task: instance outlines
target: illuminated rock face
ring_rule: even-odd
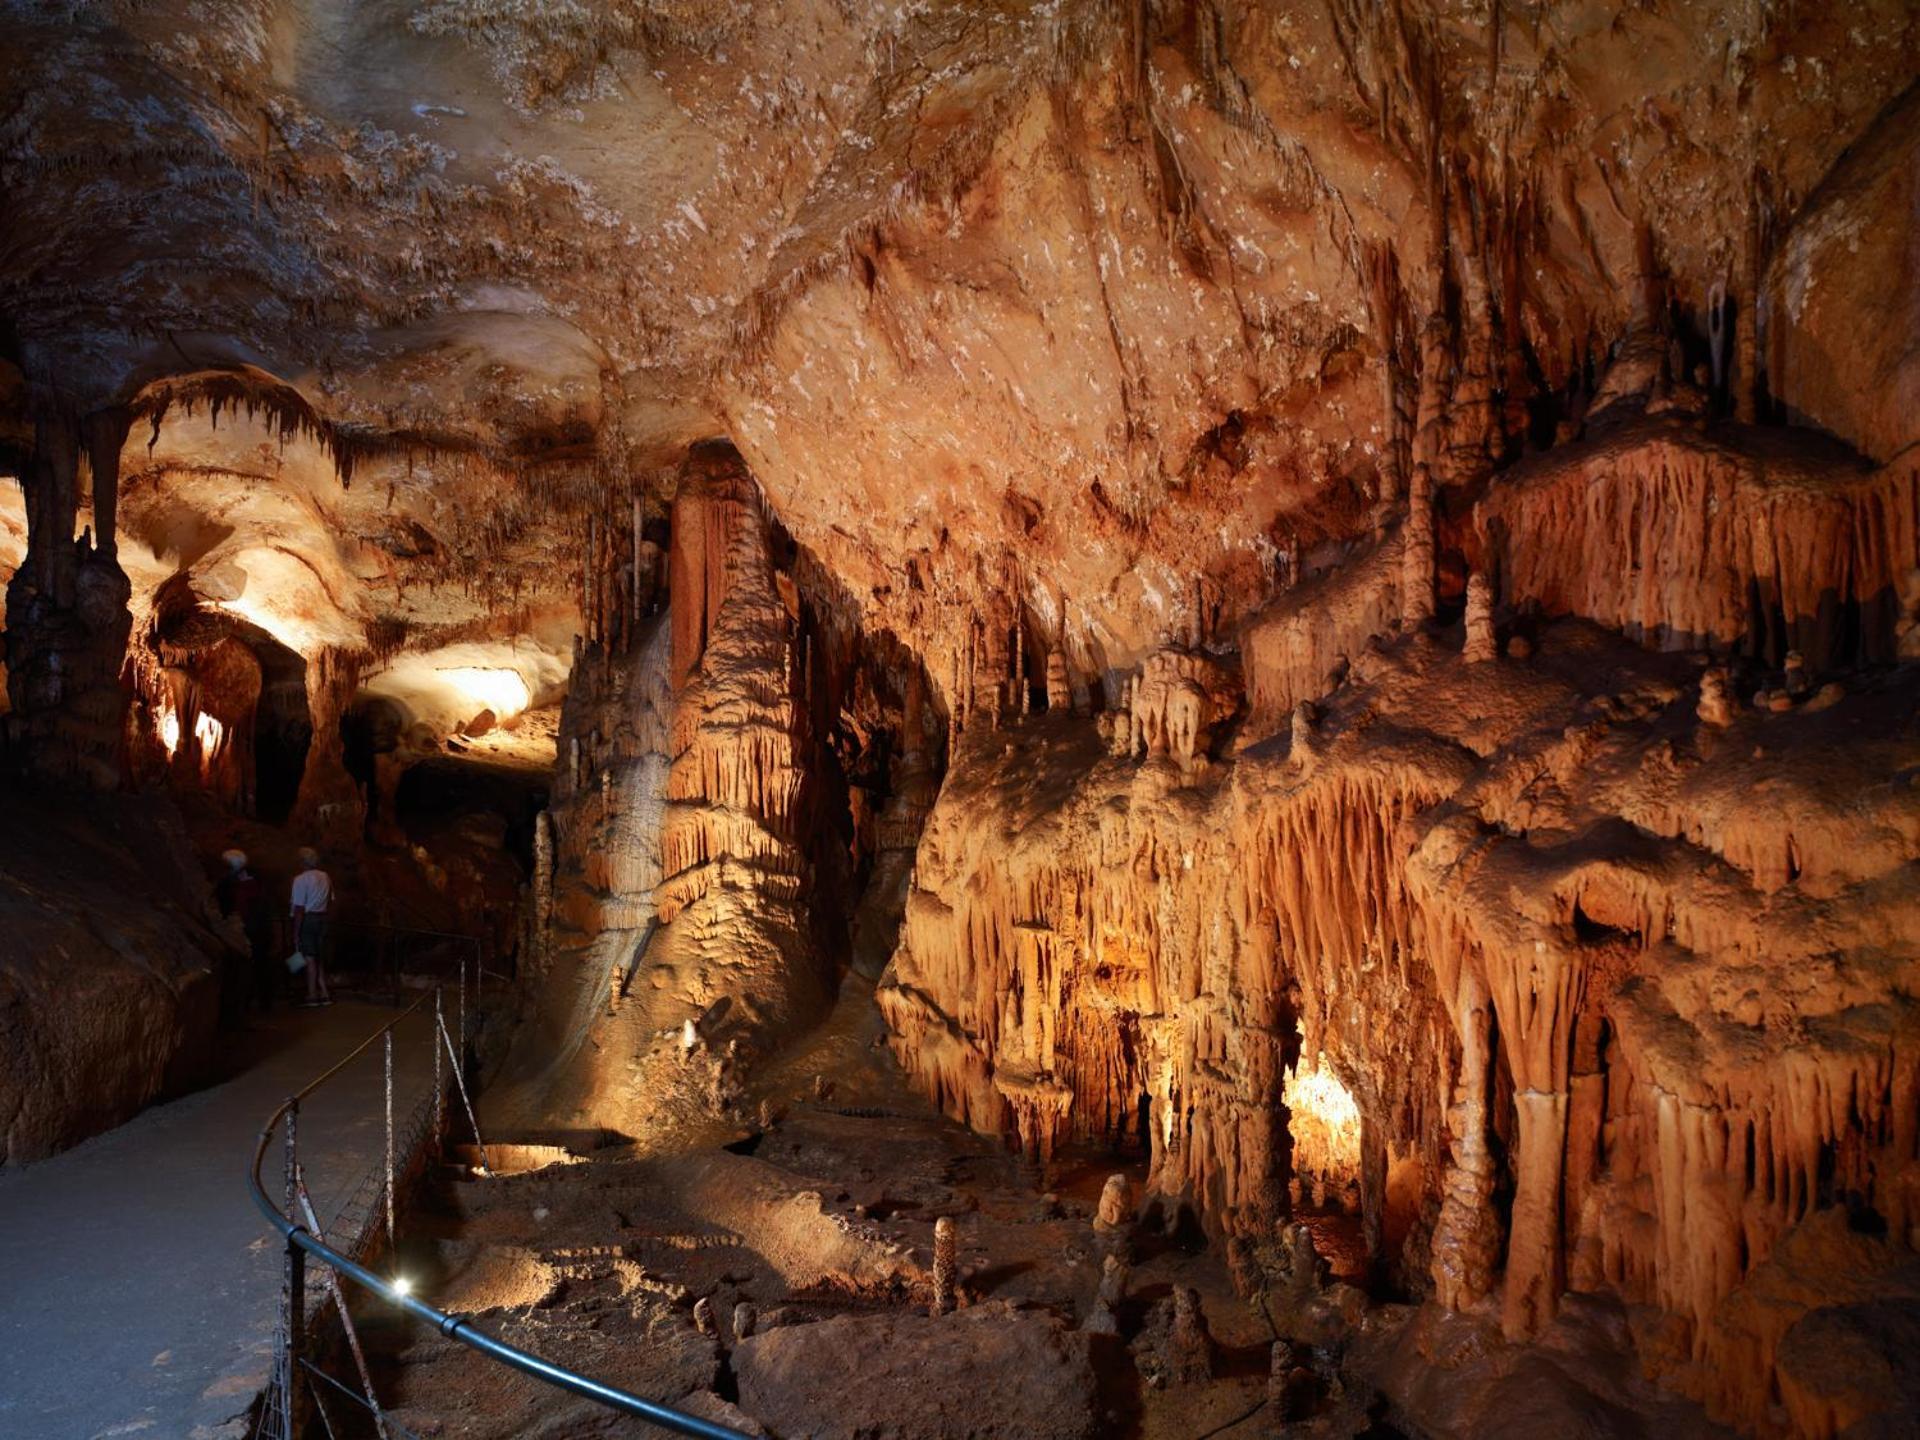
[[[643,1136],[731,1102],[751,1060],[819,1016],[831,994],[834,964],[813,945],[807,903],[814,878],[802,841],[808,809],[807,673],[796,614],[783,603],[770,548],[771,532],[752,478],[730,446],[696,450],[677,478],[662,613],[633,626],[630,647],[610,636],[581,650],[563,729],[562,780],[545,824],[557,838],[539,857],[536,898],[551,914],[536,946],[535,1034],[524,1042],[503,1109],[525,1121],[567,1119]]]
[[[1913,743],[1874,696],[1805,716],[1747,713],[1732,736],[1696,721],[1691,667],[1657,664],[1574,622],[1547,628],[1525,675],[1489,671],[1421,641],[1398,641],[1327,703],[1309,772],[1267,743],[1249,744],[1194,788],[1170,762],[1112,760],[1084,732],[1042,719],[966,738],[923,842],[903,940],[880,994],[903,1066],[950,1114],[1030,1142],[1035,1125],[1103,1141],[1130,1139],[1144,1110],[1156,1190],[1189,1197],[1226,1232],[1262,1234],[1285,1209],[1289,1120],[1283,1070],[1329,1068],[1359,1106],[1368,1143],[1420,1161],[1435,1293],[1460,1306],[1499,1288],[1509,1334],[1536,1332],[1571,1273],[1657,1303],[1685,1320],[1695,1358],[1715,1353],[1719,1307],[1796,1220],[1856,1192],[1910,1234],[1916,1015],[1902,988],[1916,961],[1911,801],[1879,791],[1874,776],[1913,763]],[[1847,862],[1780,886],[1763,858],[1767,830],[1830,834],[1821,850]],[[1817,772],[1773,772],[1754,753],[1802,749],[1843,733],[1857,737]],[[1295,1176],[1325,1167],[1324,1116],[1293,1129]],[[1502,1173],[1517,1187],[1504,1236],[1490,1197]],[[1854,957],[1843,978],[1817,956],[1833,943]]]

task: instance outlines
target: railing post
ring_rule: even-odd
[[[379,1440],[388,1440],[388,1430],[385,1417],[377,1396],[362,1346],[338,1277],[330,1270],[321,1270],[325,1292],[330,1292],[335,1302],[340,1322],[359,1373],[366,1403],[373,1416]],[[323,1238],[321,1226],[303,1179],[299,1182],[299,1201],[307,1223],[315,1235]],[[311,1393],[317,1405],[320,1393],[316,1387]],[[333,1434],[331,1424],[326,1422],[329,1436]],[[324,1406],[320,1406],[324,1422]]]
[[[431,1120],[433,1147],[436,1157],[444,1143],[445,1099],[439,1032],[444,1029],[442,1010],[443,986],[436,984],[434,991],[434,1018],[435,1032],[431,1042],[433,1053],[433,1086],[431,1102]]]
[[[453,1042],[443,1023],[438,1026],[438,1034],[446,1047],[453,1065],[453,1078],[467,1115],[481,1159],[481,1174],[488,1174],[491,1170],[485,1146],[465,1084],[459,1059],[454,1054]]]
[[[290,1440],[296,1435],[297,1407],[295,1400],[300,1355],[304,1347],[305,1300],[305,1252],[290,1236],[287,1243],[286,1269],[283,1299],[285,1310],[283,1317],[286,1349],[284,1381],[282,1388],[282,1434]],[[294,1098],[288,1102],[285,1117],[285,1185],[287,1217],[291,1223],[299,1225],[297,1129],[299,1102]]]
[[[397,1258],[397,1236],[395,1190],[394,1082],[393,1061],[393,1030],[390,1024],[384,1033],[385,1111],[385,1190],[389,1252]]]

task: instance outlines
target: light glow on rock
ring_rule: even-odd
[[[532,696],[526,681],[518,671],[510,668],[452,667],[438,671],[439,676],[474,704],[476,711],[481,708],[492,710],[497,719],[504,720],[525,711],[531,703]]]
[[[1358,1177],[1360,1158],[1360,1115],[1352,1096],[1326,1065],[1323,1057],[1316,1056],[1311,1069],[1302,1064],[1283,1081],[1283,1099],[1290,1112],[1294,1173],[1319,1205],[1337,1198],[1348,1181]]]

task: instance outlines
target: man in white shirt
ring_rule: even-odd
[[[303,847],[298,854],[301,868],[291,887],[291,915],[296,950],[306,958],[307,1006],[322,1006],[332,1004],[323,958],[330,923],[333,889],[331,878],[321,866],[318,853],[312,847]]]

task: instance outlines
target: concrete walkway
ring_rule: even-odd
[[[328,1010],[281,1012],[241,1040],[251,1061],[224,1083],[145,1112],[127,1124],[42,1163],[0,1171],[0,1440],[205,1440],[242,1432],[233,1424],[265,1383],[278,1309],[282,1253],[253,1204],[244,1176],[262,1124],[287,1093],[306,1084],[394,1015],[384,1006],[344,999]],[[303,1105],[300,1126],[302,1164],[324,1223],[378,1161],[383,1147],[382,1047],[375,1045]],[[402,1124],[431,1084],[431,1011],[412,1017],[395,1040],[396,1121]],[[265,1168],[270,1194],[282,1183],[278,1144]]]

